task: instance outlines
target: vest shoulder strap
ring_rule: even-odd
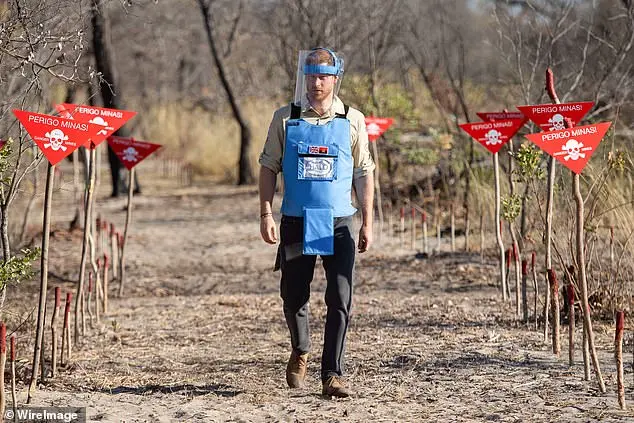
[[[290,106],[291,108],[290,119],[299,119],[301,115],[301,108],[293,103],[291,103]]]
[[[349,106],[345,104],[344,105],[344,114],[336,113],[335,116],[336,118],[340,118],[347,119],[347,115],[349,110]]]

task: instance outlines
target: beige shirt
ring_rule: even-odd
[[[364,177],[376,168],[369,151],[369,143],[363,114],[350,106],[347,117],[350,122],[351,148],[353,159],[353,179]],[[277,174],[282,170],[282,161],[285,138],[286,121],[290,118],[290,104],[275,111],[269,127],[268,135],[259,160],[260,165],[265,167]],[[336,113],[345,114],[343,102],[335,96],[332,106],[325,114],[320,116],[316,111],[309,107],[301,112],[301,118],[311,124],[322,125],[334,119]]]

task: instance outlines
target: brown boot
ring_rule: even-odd
[[[352,395],[351,391],[345,387],[341,378],[337,376],[330,376],[324,383],[323,381],[322,395],[331,397],[342,398],[346,398]]]
[[[307,366],[308,354],[299,354],[293,350],[287,364],[286,373],[286,378],[289,388],[300,388],[304,386],[304,381],[306,373]]]

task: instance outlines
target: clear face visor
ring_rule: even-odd
[[[295,94],[293,103],[298,106],[303,110],[309,107],[308,92],[308,85],[305,76],[318,74],[323,75],[332,75],[337,77],[333,91],[333,98],[338,95],[342,80],[344,71],[344,60],[340,55],[327,49],[316,49],[314,50],[300,50],[298,59],[296,83]],[[307,60],[312,53],[315,53],[316,50],[323,50],[329,53],[335,64],[333,66],[331,63],[307,64]]]

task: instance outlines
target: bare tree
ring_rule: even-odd
[[[110,41],[110,21],[107,10],[102,0],[91,0],[91,20],[93,53],[97,70],[99,74],[99,89],[104,107],[116,109],[125,109],[122,92],[115,62],[114,50]],[[108,144],[108,159],[110,167],[112,180],[112,196],[118,196],[124,185],[124,180],[122,174],[123,169],[115,153]],[[125,126],[116,131],[118,136],[130,136],[130,131]],[[136,185],[138,190],[138,181]]]
[[[465,183],[462,203],[464,212],[465,238],[465,248],[469,248],[470,216],[469,202],[471,190],[472,167],[475,159],[474,143],[467,140],[457,126],[460,121],[470,122],[472,114],[467,96],[468,84],[471,80],[487,78],[488,74],[495,74],[495,64],[485,70],[475,55],[486,52],[486,47],[482,44],[474,48],[471,40],[483,38],[483,32],[479,28],[484,18],[470,14],[466,2],[459,0],[448,2],[438,1],[424,5],[419,2],[409,2],[410,11],[409,32],[403,35],[404,43],[408,56],[419,71],[437,109],[443,118],[446,131],[458,134],[466,140],[467,150],[462,173]]]
[[[21,191],[21,185],[25,178],[40,165],[42,157],[11,113],[12,109],[26,109],[46,112],[50,110],[49,96],[51,88],[60,83],[72,83],[80,80],[81,67],[79,62],[83,52],[83,29],[81,20],[68,20],[66,16],[82,16],[67,2],[17,0],[0,4],[0,136],[12,140],[0,153],[0,239],[2,243],[3,267],[14,264],[9,231],[9,210]],[[6,293],[6,283],[2,283],[0,308]]]
[[[223,60],[217,46],[216,35],[214,32],[214,16],[212,12],[214,0],[197,0],[203,17],[209,47],[220,79],[226,95],[231,107],[232,113],[240,128],[240,151],[238,181],[238,185],[254,183],[254,175],[249,160],[249,152],[251,141],[251,131],[248,123],[237,101],[233,88],[228,79]],[[239,14],[236,20],[236,28],[238,24]]]

